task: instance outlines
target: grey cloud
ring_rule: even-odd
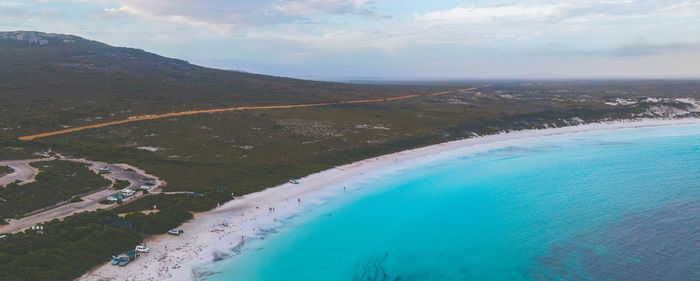
[[[624,57],[633,56],[644,56],[688,52],[700,52],[700,42],[686,42],[684,43],[677,43],[656,45],[642,44],[638,44],[622,46],[616,49],[602,53],[612,56]]]
[[[552,45],[548,46],[552,54],[564,56],[596,56],[619,57],[636,57],[660,55],[684,53],[695,52],[700,54],[700,42],[683,42],[681,43],[659,44],[633,44],[625,45],[615,48],[604,50],[581,51],[579,50],[561,50],[568,47],[561,45]],[[559,50],[552,50],[555,48]]]

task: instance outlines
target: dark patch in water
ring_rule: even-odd
[[[245,245],[245,240],[242,240],[240,243],[235,246],[236,247],[231,248],[231,252],[235,255],[240,255],[242,252],[243,248]]]
[[[395,264],[397,261],[401,266],[400,272],[394,272],[390,273],[385,265],[385,263],[390,254],[386,253],[382,255],[373,256],[359,263],[355,272],[354,281],[411,281],[434,280],[471,280],[469,269],[466,267],[459,268],[455,275],[451,275],[444,272],[444,268],[421,268],[425,263],[421,261],[421,258],[417,258],[406,256],[402,259],[402,255],[398,255],[399,260],[393,260]],[[392,258],[397,259],[397,255],[393,255]]]
[[[630,216],[595,232],[577,236],[566,242],[551,247],[547,254],[539,259],[540,265],[532,273],[533,279],[541,280],[700,280],[700,201],[693,201],[666,206],[647,213]]]
[[[383,265],[384,262],[389,255],[385,253],[382,257],[373,257],[368,260],[361,265],[355,276],[352,280],[359,281],[385,281],[392,280],[396,281],[401,280],[397,277],[391,280],[388,275]]]

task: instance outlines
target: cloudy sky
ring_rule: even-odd
[[[517,1],[443,0],[103,0],[0,0],[0,30],[34,30],[78,35],[117,46],[133,47],[207,66],[286,76],[326,79],[341,78],[425,79],[521,78],[700,78],[700,0],[545,0]]]

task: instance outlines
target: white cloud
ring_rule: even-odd
[[[374,13],[366,7],[376,1],[370,0],[297,0],[295,1],[284,1],[280,2],[275,6],[278,10],[286,14],[291,15],[306,16],[316,14],[359,14],[368,15]]]
[[[443,11],[436,11],[423,14],[416,14],[415,17],[420,20],[433,21],[447,23],[488,23],[498,21],[510,21],[526,19],[530,20],[535,19],[543,19],[560,16],[568,9],[573,6],[566,4],[549,4],[530,6],[522,4],[512,4],[510,5],[501,5],[481,7],[471,6],[465,6]]]
[[[578,22],[580,24],[585,21],[596,21],[635,17],[653,16],[667,13],[686,14],[697,14],[700,10],[700,1],[696,0],[681,1],[663,0],[558,0],[539,0],[535,1],[515,1],[504,4],[472,5],[465,5],[446,10],[441,10],[414,14],[415,18],[424,21],[442,23],[486,23],[509,22],[531,22],[546,21],[550,23],[560,21]]]
[[[369,6],[375,1],[371,0],[294,0],[290,1],[276,0],[240,0],[236,1],[220,0],[202,0],[198,1],[184,0],[151,0],[147,1],[139,0],[112,0],[108,2],[117,5],[117,7],[106,8],[104,12],[109,15],[131,15],[146,20],[164,22],[194,26],[207,26],[224,33],[240,27],[253,26],[261,26],[292,22],[304,19],[305,17],[320,14],[328,14],[332,15],[343,14],[374,15]],[[106,0],[92,0],[103,4]],[[76,1],[91,1],[89,0],[72,0]]]
[[[0,7],[4,7],[13,8],[17,7],[26,6],[26,3],[21,2],[17,1],[0,1]]]

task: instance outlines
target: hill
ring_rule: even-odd
[[[102,43],[70,35],[18,31],[14,32],[0,32],[0,101],[3,105],[0,112],[5,118],[0,119],[0,126],[5,134],[15,136],[51,129],[89,124],[97,120],[118,120],[137,115],[218,107],[327,102],[370,97],[381,95],[388,96],[432,91],[451,87],[436,87],[359,85],[310,81],[207,68],[194,65],[182,60],[167,58],[134,48],[115,47]]]

